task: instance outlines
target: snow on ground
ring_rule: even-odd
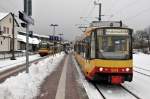
[[[12,60],[8,59],[4,60],[0,60],[0,72],[12,67],[17,66],[15,65],[20,65],[26,62],[26,57],[24,56],[22,57],[16,57],[16,60]],[[29,57],[29,61],[31,61],[35,60],[39,58],[41,58],[39,54],[35,54],[37,55],[30,55]]]
[[[139,67],[146,69],[149,69],[150,71],[150,54],[136,53],[138,54],[133,54],[133,65]]]
[[[150,85],[149,87],[150,81],[150,77],[145,76],[138,73],[134,72],[133,81],[131,82],[125,82],[123,85],[134,93],[136,94],[143,99],[150,99],[150,93],[149,95],[150,89]]]
[[[150,75],[150,55],[149,54],[137,53],[138,54],[134,54],[133,57],[133,62],[134,70],[135,70],[142,73],[149,75]]]
[[[4,82],[0,84],[0,99],[32,99],[36,96],[38,95],[40,86],[44,80],[57,66],[59,62],[63,59],[64,55],[64,53],[58,54],[57,53],[55,57],[52,56],[43,60],[44,61],[40,61],[36,64],[31,64],[31,67],[29,68],[29,72],[28,74],[24,72],[19,74],[16,76],[9,78]]]
[[[150,77],[140,74],[136,72],[134,72],[133,75],[133,81],[131,82],[125,82],[123,85],[129,89],[134,93],[136,94],[143,99],[149,99],[150,95],[149,93],[150,91],[150,85],[149,87],[150,81]],[[145,71],[148,70],[150,70],[150,61],[149,63],[150,59],[150,55],[141,53],[138,53],[133,55],[133,60],[134,70],[144,73],[149,75],[150,73],[150,71]],[[143,68],[141,69],[139,69],[135,67],[138,67]],[[147,69],[145,70],[141,70],[143,69]]]

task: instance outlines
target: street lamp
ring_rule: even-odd
[[[54,49],[55,45],[55,39],[54,41],[55,32],[55,27],[59,26],[57,25],[59,24],[51,24],[50,26],[54,27],[53,28],[53,57],[55,53],[54,50],[55,52],[55,47]]]
[[[61,36],[64,34],[62,33],[58,34],[60,37],[60,53],[61,51],[61,39],[62,41]]]

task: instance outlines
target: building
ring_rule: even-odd
[[[63,40],[58,36],[54,36],[54,37],[51,35],[47,36],[45,35],[41,35],[33,33],[32,36],[29,36],[29,50],[32,51],[37,51],[38,50],[40,46],[39,47],[40,43],[47,43],[51,46],[53,46],[53,44],[54,42],[56,47],[60,47],[59,43],[60,45],[60,40]],[[17,46],[18,50],[25,50],[26,48],[26,32],[19,32],[18,30],[17,41],[18,39]]]
[[[14,22],[14,33],[15,43],[14,48],[16,52],[17,48],[17,32],[15,28],[19,26],[18,22],[13,18],[13,14],[11,13],[1,13],[0,11],[0,52],[10,52],[13,48],[13,41],[12,43],[13,39],[13,33],[12,35],[13,31],[12,32],[13,28],[13,20]]]
[[[39,35],[35,34],[31,34],[33,35],[29,37],[29,50],[32,51],[37,51],[38,49],[39,44],[41,41]],[[26,50],[26,33],[24,32],[18,32],[17,39],[18,40],[17,45],[18,50]]]
[[[11,13],[1,13],[0,11],[0,51],[1,53],[5,52],[8,53],[6,52],[11,52],[13,49],[13,33],[12,29],[13,31],[13,26],[14,26],[14,37],[15,41],[14,48],[15,51],[26,50],[26,28],[21,27],[21,24],[19,28],[19,23],[23,23],[22,22],[19,18],[13,18],[13,14]],[[56,47],[60,47],[60,43],[62,40],[63,39],[58,36],[49,35],[49,36],[44,35],[40,35],[33,33],[32,37],[29,37],[29,50],[32,51],[37,51],[39,48],[39,44],[40,42],[44,42],[49,43],[49,45],[53,46],[54,43]],[[13,21],[14,21],[14,25],[13,25]]]

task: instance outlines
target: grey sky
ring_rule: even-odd
[[[86,18],[80,19],[80,17],[97,17],[98,15],[98,9],[97,5],[94,9],[94,4],[93,5],[94,0],[33,0],[33,17],[35,21],[34,31],[39,34],[43,34],[47,35],[52,34],[52,27],[48,26],[51,24],[55,24],[55,23],[59,25],[56,29],[58,33],[64,33],[64,37],[69,40],[73,39],[76,35],[80,35],[82,32],[77,28],[76,24],[87,24],[91,21],[97,19],[93,18]],[[137,30],[138,29],[142,29],[150,25],[150,8],[149,3],[150,5],[150,0],[100,0],[101,3],[102,1],[102,14],[107,15],[101,19],[105,20],[122,20],[128,25],[132,28]],[[11,11],[17,13],[18,10],[23,10],[23,0],[0,0],[0,11],[3,12],[9,12]],[[110,16],[114,16],[111,19]]]

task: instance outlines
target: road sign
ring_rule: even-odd
[[[30,24],[34,25],[34,20],[35,19],[31,18],[31,16],[29,16],[24,13],[19,11],[19,18],[23,21]]]

